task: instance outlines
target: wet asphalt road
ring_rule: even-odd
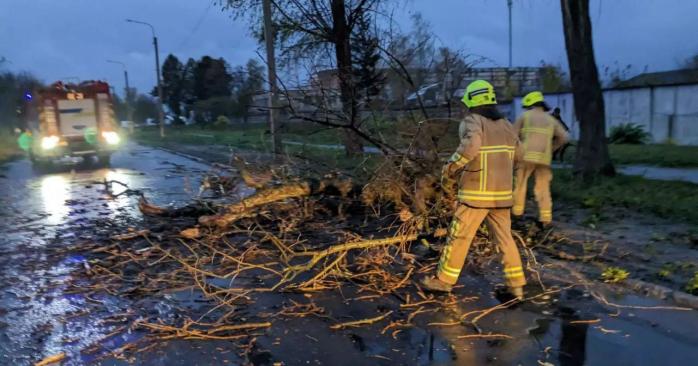
[[[99,326],[89,316],[67,323],[64,318],[80,314],[80,309],[89,299],[65,293],[63,283],[72,270],[85,264],[85,258],[79,254],[60,250],[77,243],[91,240],[102,230],[115,230],[107,227],[95,227],[91,222],[96,219],[105,219],[124,231],[133,225],[138,225],[140,214],[136,206],[136,197],[123,195],[114,199],[107,197],[102,183],[105,179],[123,182],[133,189],[142,189],[152,202],[160,205],[177,204],[188,202],[198,187],[198,179],[209,167],[162,151],[129,146],[127,150],[114,155],[111,169],[96,168],[81,164],[60,166],[47,173],[35,171],[27,160],[12,162],[0,169],[0,284],[0,365],[24,365],[37,360],[37,355],[46,356],[61,352],[74,353],[106,335],[113,327]],[[114,311],[127,309],[127,304],[114,304]],[[114,184],[114,193],[119,194],[123,187]],[[78,364],[82,361],[74,360],[69,364]]]
[[[124,195],[112,200],[104,192],[103,180],[117,180],[144,191],[150,200],[159,205],[187,203],[197,193],[199,177],[210,167],[176,155],[131,144],[127,149],[114,155],[111,168],[67,167],[51,173],[36,173],[27,160],[13,162],[0,169],[0,321],[0,365],[29,365],[47,356],[62,352],[69,356],[65,365],[93,364],[119,365],[127,363],[114,359],[95,361],[95,355],[81,352],[97,342],[105,352],[116,349],[140,336],[126,332],[108,337],[116,327],[100,322],[101,314],[85,314],[81,310],[85,304],[95,301],[103,302],[112,313],[134,310],[126,299],[91,298],[70,293],[64,283],[74,269],[86,265],[85,257],[69,248],[74,244],[91,240],[102,230],[122,232],[131,227],[138,227],[141,218],[136,206],[136,198]],[[495,313],[481,326],[513,335],[515,339],[505,342],[455,339],[465,331],[462,327],[433,329],[426,326],[427,322],[450,321],[441,314],[426,315],[416,321],[418,325],[395,338],[378,334],[383,325],[344,332],[329,331],[325,320],[309,318],[290,319],[274,325],[258,342],[267,351],[253,361],[259,365],[282,359],[288,365],[313,364],[351,365],[368,364],[451,364],[534,365],[541,361],[557,365],[693,365],[698,358],[698,312],[650,311],[627,309],[608,311],[580,291],[568,291],[551,307],[525,306]],[[171,365],[216,365],[237,363],[233,345],[225,342],[174,341],[133,358],[134,364]],[[480,300],[463,304],[463,311],[493,306],[498,302],[490,295],[491,284],[477,276],[462,276],[469,295],[480,295]],[[347,312],[350,306],[336,293],[319,294],[327,310]],[[634,296],[608,297],[618,304],[655,306],[657,301]],[[166,319],[177,300],[175,296],[156,305]],[[360,318],[375,314],[375,309],[350,309],[349,313]],[[259,306],[277,304],[281,295],[270,294]],[[599,324],[572,324],[570,320],[599,319]],[[111,226],[95,225],[94,220],[108,218]],[[572,309],[574,314],[565,318],[559,314]]]

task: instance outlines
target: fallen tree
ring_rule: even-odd
[[[459,298],[455,295],[437,296],[424,293],[416,283],[416,277],[434,272],[438,261],[439,243],[446,234],[454,198],[437,183],[441,164],[430,159],[402,155],[386,157],[368,181],[360,182],[338,173],[316,176],[301,173],[280,175],[279,171],[300,172],[292,166],[257,166],[254,173],[242,159],[234,159],[235,171],[207,177],[202,191],[216,191],[214,200],[203,196],[190,205],[176,208],[158,207],[142,197],[137,205],[145,217],[144,228],[109,235],[110,245],[95,244],[81,248],[94,256],[82,273],[94,284],[86,287],[78,275],[69,292],[93,294],[97,292],[125,298],[159,297],[195,293],[206,306],[203,312],[184,311],[167,320],[155,315],[127,313],[129,328],[149,331],[149,340],[186,339],[231,340],[249,345],[259,333],[274,327],[280,319],[295,317],[328,317],[327,304],[313,297],[291,298],[290,294],[308,294],[335,290],[359,303],[389,298],[392,305],[376,314],[345,321],[330,320],[328,327],[333,330],[377,325],[394,337],[403,329],[416,326],[420,314],[445,313],[452,321],[424,326],[469,326],[479,333],[463,335],[461,339],[507,339],[508,335],[488,329],[485,319],[493,313],[514,305],[510,302],[466,313],[457,305],[478,297]],[[568,241],[547,232],[515,236],[525,255],[527,270],[532,280],[540,285],[542,293],[529,298],[536,301],[558,294],[562,288],[543,284],[544,268],[537,260],[533,249],[570,261],[593,261],[606,250],[603,242],[588,250],[588,245]],[[485,232],[479,232],[473,244],[470,267],[482,272],[493,272],[499,279],[498,254]],[[259,307],[258,302],[270,302],[280,305],[272,309]],[[242,189],[249,194],[238,197]]]

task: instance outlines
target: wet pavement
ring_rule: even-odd
[[[27,160],[15,161],[0,169],[0,320],[0,365],[30,365],[44,357],[63,352],[67,354],[65,365],[101,364],[110,365],[229,365],[242,363],[235,343],[227,341],[199,341],[177,340],[164,342],[145,352],[127,356],[126,360],[104,356],[143,336],[118,322],[119,314],[139,312],[145,305],[157,309],[162,319],[174,319],[179,308],[186,307],[192,311],[206,302],[191,293],[174,293],[155,298],[105,296],[93,297],[77,293],[66,285],[73,272],[89,266],[89,262],[76,246],[111,233],[140,227],[142,218],[136,207],[137,196],[123,195],[113,198],[105,193],[104,179],[127,183],[131,189],[143,190],[152,202],[159,205],[182,205],[197,195],[199,178],[210,167],[176,155],[131,144],[127,149],[114,155],[111,168],[67,167],[51,173],[36,173]],[[280,319],[257,336],[256,349],[247,361],[258,366],[281,362],[285,365],[432,365],[548,365],[690,365],[698,358],[698,311],[648,310],[602,305],[583,288],[575,287],[541,300],[494,312],[478,324],[485,332],[504,333],[514,338],[505,340],[459,339],[462,335],[475,333],[471,326],[440,327],[428,324],[454,321],[454,311],[431,311],[414,316],[412,325],[396,333],[394,328],[382,334],[387,322],[339,331],[328,329],[333,323],[372,317],[399,304],[398,298],[387,296],[359,304],[354,299],[360,295],[348,287],[341,290],[307,294],[268,293],[260,297],[255,306],[259,311],[277,311],[280,305],[291,300],[303,303],[311,299],[325,308],[327,316]],[[491,291],[498,276],[463,271],[456,314],[491,307],[500,303]],[[629,294],[621,295],[609,292],[603,286],[598,289],[613,303],[623,306],[653,306],[670,304]],[[114,194],[120,193],[121,186],[114,184]],[[95,303],[103,310],[93,311]]]

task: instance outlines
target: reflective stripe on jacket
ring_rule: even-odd
[[[514,125],[515,130],[521,139],[523,152],[522,161],[545,165],[550,165],[552,158],[552,152],[562,145],[567,142],[567,134],[562,125],[554,118],[541,109],[536,108],[526,112],[518,118]]]
[[[457,166],[462,169],[459,181],[458,201],[471,207],[482,208],[503,208],[512,206],[512,182],[513,162],[516,151],[518,139],[511,123],[504,119],[492,120],[476,114],[469,114],[461,124],[459,131],[461,141],[457,151],[453,155],[450,161]]]

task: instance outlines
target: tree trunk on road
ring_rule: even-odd
[[[589,0],[561,0],[561,6],[565,38],[576,114],[580,122],[580,133],[574,166],[574,171],[576,175],[586,180],[590,179],[600,174],[607,175],[614,175],[615,171],[609,155],[605,132],[605,117],[604,102],[593,49],[591,21],[589,15]]]
[[[350,38],[351,34],[346,16],[344,0],[331,0],[331,8],[333,24],[333,42],[335,46],[339,84],[340,84],[340,97],[342,105],[342,110],[347,124],[353,127],[357,127],[357,104],[355,92],[355,84],[353,76],[352,61]],[[355,155],[363,152],[363,145],[360,137],[351,130],[347,129],[344,134],[344,143],[347,155]]]

